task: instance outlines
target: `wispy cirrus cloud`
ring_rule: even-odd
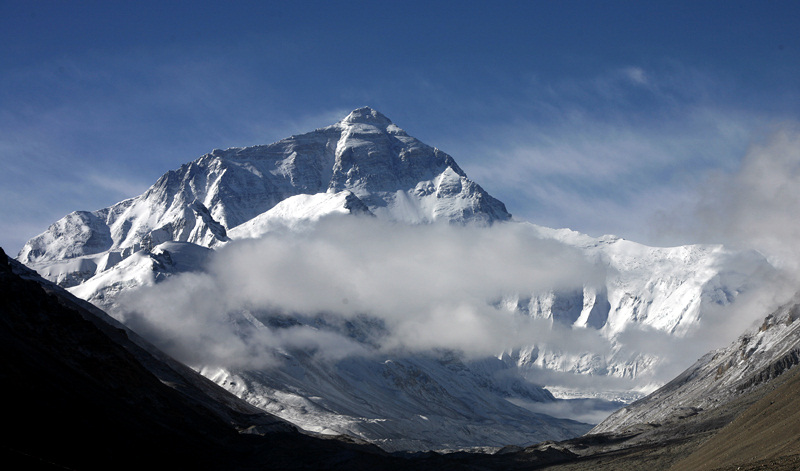
[[[743,157],[749,142],[761,133],[769,122],[758,113],[733,107],[726,100],[726,85],[699,71],[673,65],[661,71],[635,66],[613,69],[592,77],[548,82],[537,79],[530,91],[509,113],[508,121],[487,125],[465,142],[451,141],[442,147],[458,157],[469,175],[506,203],[512,213],[521,218],[546,225],[565,226],[595,235],[610,233],[648,243],[670,243],[653,229],[652,219],[661,211],[684,205],[698,198],[695,190],[711,171],[734,169]]]

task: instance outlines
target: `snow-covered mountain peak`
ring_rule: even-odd
[[[369,107],[363,107],[352,111],[348,116],[343,119],[340,123],[347,125],[358,124],[367,124],[377,126],[385,129],[392,124],[391,120],[381,113]]]
[[[372,213],[380,218],[415,223],[441,221],[458,224],[473,223],[486,225],[511,219],[505,206],[468,178],[451,156],[408,135],[379,112],[366,107],[355,110],[336,124],[266,145],[218,149],[165,174],[143,194],[102,210],[74,212],[50,226],[46,232],[30,240],[19,254],[19,260],[41,270],[69,259],[101,256],[106,252],[129,254],[141,249],[148,249],[167,241],[188,242],[212,248],[229,240],[228,231],[265,213],[283,201],[294,196],[347,192],[349,205],[361,212]],[[96,271],[83,267],[78,274],[57,273],[71,285],[78,284]]]

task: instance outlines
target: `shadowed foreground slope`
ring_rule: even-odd
[[[394,468],[397,461],[376,448],[303,435],[292,426],[243,402],[187,368],[135,343],[135,334],[107,323],[100,311],[90,312],[76,299],[56,288],[48,294],[46,285],[30,280],[36,276],[13,261],[11,266],[0,248],[0,378],[2,382],[2,404],[15,414],[6,414],[3,420],[3,441],[0,447],[7,463],[18,463],[28,469],[108,469],[124,464],[134,468],[221,469],[252,469],[339,468],[343,469]]]

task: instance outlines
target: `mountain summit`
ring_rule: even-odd
[[[209,247],[228,241],[228,231],[268,211],[284,200],[300,195],[349,193],[348,206],[386,219],[415,223],[442,221],[458,224],[475,223],[485,225],[511,218],[505,206],[468,178],[451,156],[410,136],[378,111],[366,107],[357,109],[336,124],[267,145],[214,151],[165,174],[143,194],[101,210],[73,212],[50,226],[45,232],[26,243],[17,259],[39,269],[54,262],[83,258],[80,263],[57,270],[56,281],[65,286],[73,286],[142,248],[151,248],[166,241],[187,242]],[[84,257],[103,254],[103,260],[89,260]]]
[[[341,123],[352,124],[366,124],[384,127],[384,128],[393,123],[391,120],[381,113],[369,107],[362,107],[353,111],[341,121]]]

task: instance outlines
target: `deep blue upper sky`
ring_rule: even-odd
[[[216,148],[262,144],[336,122],[356,107],[370,106],[381,111],[410,134],[453,155],[468,175],[505,203],[514,216],[545,225],[571,228],[595,235],[610,233],[645,242],[662,242],[652,228],[657,214],[691,203],[695,190],[710,174],[735,171],[751,144],[765,141],[777,125],[800,121],[800,2],[675,1],[385,2],[116,2],[0,2],[0,243],[10,254],[57,219],[74,210],[94,210],[141,193],[163,173]]]

